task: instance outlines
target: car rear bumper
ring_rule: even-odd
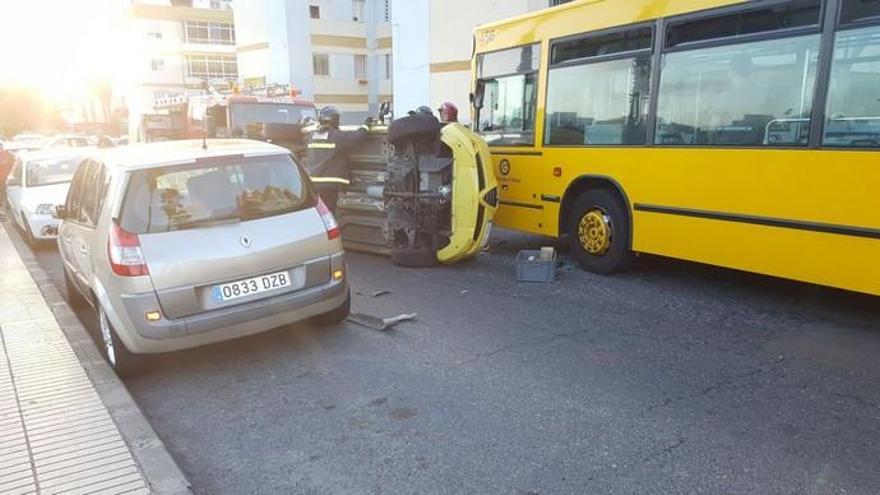
[[[131,352],[144,354],[170,352],[246,336],[301,321],[334,310],[344,303],[349,291],[347,276],[341,280],[249,303],[172,320],[162,319],[149,323],[144,316],[146,312],[155,310],[159,304],[154,294],[126,295],[121,297],[125,315],[118,315],[123,327],[117,326],[117,333]]]

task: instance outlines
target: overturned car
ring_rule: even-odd
[[[490,152],[483,139],[458,123],[442,124],[430,115],[413,115],[395,121],[389,125],[368,125],[359,138],[343,144],[333,133],[315,133],[309,143],[306,167],[323,193],[333,195],[336,203],[335,213],[340,226],[344,245],[349,249],[390,255],[394,264],[410,267],[426,267],[439,263],[448,264],[476,255],[488,239],[497,205],[497,183],[492,171]],[[345,157],[345,169],[326,174],[321,166],[332,155]]]

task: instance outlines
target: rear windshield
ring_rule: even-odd
[[[27,163],[27,187],[34,187],[71,182],[80,162],[80,158],[71,158],[69,159],[59,159],[35,161]]]
[[[218,160],[202,161],[192,165],[167,167],[137,171],[131,174],[121,216],[121,226],[130,233],[143,234],[207,227],[224,223],[253,220],[289,213],[313,206],[314,201],[298,167],[288,155],[256,158],[226,158]]]

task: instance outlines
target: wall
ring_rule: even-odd
[[[396,117],[404,116],[407,111],[429,103],[431,96],[430,88],[429,53],[429,10],[428,0],[392,0],[393,72],[394,113]]]
[[[394,50],[394,83],[395,113],[399,116],[400,112],[422,105],[438,108],[443,102],[450,101],[458,106],[461,120],[469,123],[469,97],[471,82],[470,70],[473,46],[473,30],[479,25],[511,17],[549,6],[549,0],[392,0],[392,23]]]

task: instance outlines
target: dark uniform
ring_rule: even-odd
[[[348,154],[351,150],[368,137],[368,131],[364,129],[346,131],[330,128],[332,129],[322,129],[311,134],[307,145],[308,149],[306,164],[307,172],[313,177],[333,177],[349,179],[349,173]]]
[[[350,180],[349,152],[368,137],[368,131],[364,129],[345,131],[333,128],[324,128],[311,134],[308,140],[307,149],[306,170],[312,178],[334,178]],[[327,206],[335,211],[338,195],[339,184],[325,184],[317,183],[316,188]]]

